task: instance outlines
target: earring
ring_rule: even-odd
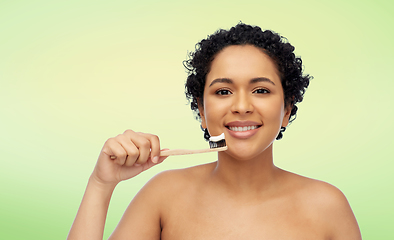
[[[283,131],[284,133],[286,129],[287,128],[282,126],[278,135],[276,138],[276,140],[280,140],[283,136]]]
[[[202,126],[201,124],[200,126],[201,129],[204,133],[204,139],[207,141],[209,141],[210,135],[206,127],[205,130]]]

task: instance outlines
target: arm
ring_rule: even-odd
[[[330,238],[330,240],[360,240],[362,239],[359,227],[357,221],[349,204],[344,194],[340,190],[333,186],[325,183],[325,188],[326,192],[323,194],[324,198],[323,203],[325,213],[324,213],[326,224]]]
[[[346,198],[343,193],[338,190],[337,197],[338,205],[333,211],[331,216],[332,220],[332,236],[333,236],[332,240],[360,240],[362,239],[359,227],[357,221],[349,204]]]
[[[103,235],[105,222],[108,208],[111,196],[115,186],[107,186],[95,180],[94,178],[90,177],[87,187],[80,206],[72,227],[70,231],[67,239],[102,239]]]
[[[138,193],[131,202],[124,213],[119,223],[109,239],[113,239],[154,240],[160,239],[162,227],[162,213],[161,211],[163,203],[167,198],[167,194],[169,186],[164,185],[171,185],[167,176],[172,175],[165,172],[157,175],[150,180]]]
[[[114,138],[110,138],[104,145],[92,174],[89,179],[87,187],[82,201],[73,224],[71,228],[67,239],[102,239],[104,230],[105,221],[110,200],[113,191],[119,182],[133,177],[155,165],[162,162],[166,157],[158,157],[160,153],[159,139],[153,135],[141,133],[136,133],[130,130],[128,130]],[[111,156],[117,157],[111,160]]]

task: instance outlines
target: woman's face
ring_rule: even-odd
[[[211,64],[211,69],[206,78],[206,82],[204,92],[203,105],[199,109],[202,121],[202,127],[207,128],[211,136],[216,136],[224,133],[228,149],[227,153],[238,159],[248,159],[256,157],[270,147],[278,134],[281,126],[287,126],[291,108],[289,107],[285,108],[284,101],[283,91],[278,71],[273,61],[263,51],[256,47],[251,45],[233,45],[225,48],[217,54]]]

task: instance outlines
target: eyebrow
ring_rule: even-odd
[[[264,77],[257,77],[259,78],[254,78],[250,80],[250,84],[252,84],[262,82],[267,82],[272,84],[275,85],[275,83],[269,79]],[[233,81],[231,79],[227,78],[217,78],[210,83],[209,87],[216,83],[224,83],[233,84]]]

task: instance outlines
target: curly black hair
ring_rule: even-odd
[[[220,29],[211,35],[197,43],[194,52],[189,53],[188,59],[183,62],[188,74],[187,80],[185,84],[185,93],[191,104],[191,109],[197,113],[197,119],[201,121],[201,116],[198,109],[199,104],[203,105],[203,97],[206,79],[206,75],[209,73],[212,61],[217,54],[227,46],[236,45],[252,45],[261,49],[274,61],[278,69],[284,93],[284,98],[285,106],[292,106],[289,122],[295,121],[298,108],[296,104],[302,101],[306,89],[312,77],[308,74],[303,74],[302,61],[300,57],[296,57],[294,53],[294,48],[285,38],[274,32],[269,30],[262,31],[260,27],[240,23],[228,30]],[[282,127],[276,139],[282,139],[285,128]],[[206,128],[204,131],[204,138],[208,140],[210,136]]]

